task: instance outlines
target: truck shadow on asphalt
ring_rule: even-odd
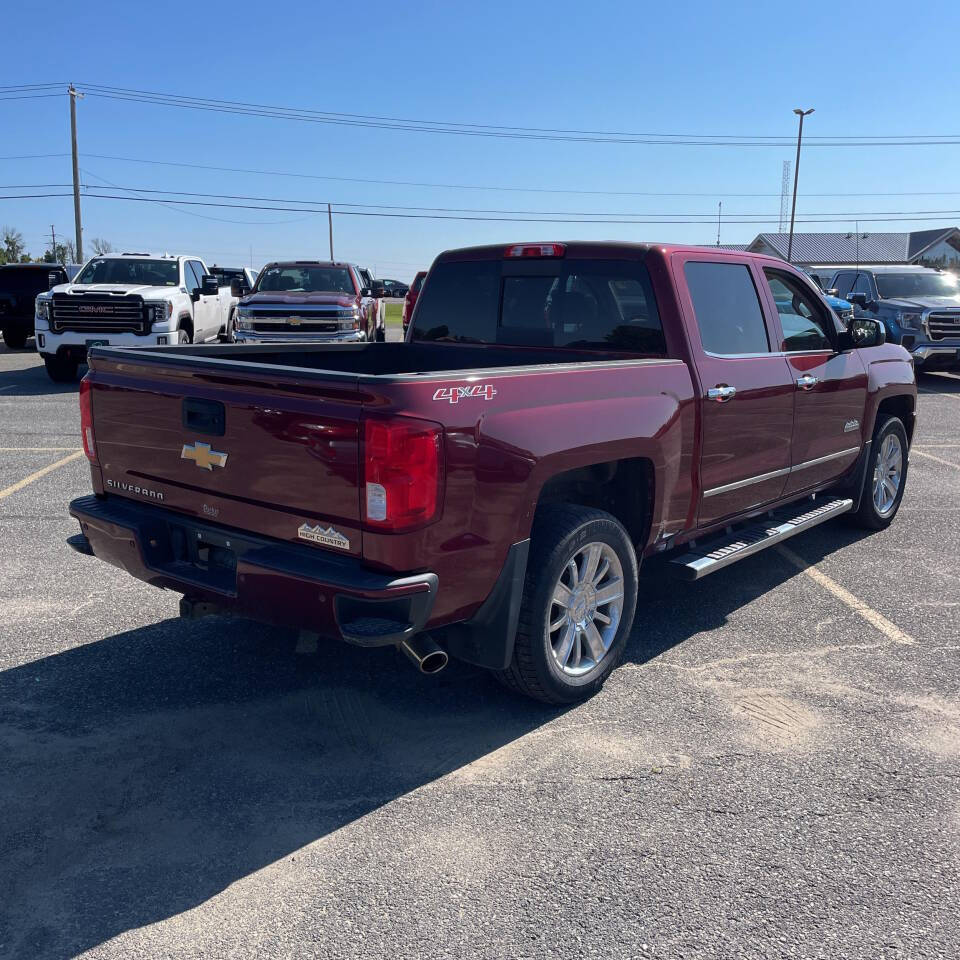
[[[378,808],[520,738],[559,715],[557,710],[516,698],[472,668],[457,664],[436,678],[421,677],[397,652],[321,643],[317,655],[295,655],[289,633],[239,621],[215,618],[196,622],[170,620],[89,643],[0,674],[0,954],[21,958],[74,956],[124,932],[189,911],[242,878],[365,816]]]
[[[30,358],[30,350],[12,351],[0,344],[0,360],[7,358],[24,356],[38,362],[24,368],[0,370],[0,398],[9,399],[19,397],[27,397],[78,393],[80,377],[86,372],[86,365],[80,366],[76,382],[59,384],[50,380],[43,364],[35,354]]]
[[[80,646],[0,674],[0,952],[20,958],[75,955],[128,931],[192,909],[240,880],[408,793],[512,743],[559,716],[560,711],[513,696],[480,671],[457,663],[435,678],[420,677],[398,653],[321,643],[318,654],[296,655],[290,634],[243,621],[214,618],[201,621],[169,620]],[[786,561],[757,557],[696,585],[678,583],[650,564],[641,581],[641,613],[626,658],[641,665],[698,633],[723,625],[731,613],[797,573]],[[804,556],[814,560],[861,537],[860,532],[831,524],[829,534],[805,541]]]

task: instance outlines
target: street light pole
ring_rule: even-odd
[[[799,124],[796,159],[795,163],[793,193],[790,226],[788,244],[788,252],[787,261],[792,263],[792,249],[794,229],[795,212],[797,195],[797,188],[799,173],[801,145],[802,141],[802,133],[804,117],[814,113],[814,107],[805,111],[799,108],[795,108],[793,112],[799,116]]]

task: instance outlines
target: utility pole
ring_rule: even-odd
[[[804,117],[814,113],[814,107],[805,111],[800,108],[795,108],[793,112],[799,116],[799,126],[796,159],[794,171],[794,179],[792,204],[788,245],[788,252],[787,261],[792,263],[792,249],[797,191],[799,172],[803,123]]]
[[[722,213],[722,201],[718,201],[718,214],[717,239],[716,244],[718,248],[720,245],[721,215]]]
[[[331,204],[328,202],[328,214],[329,236],[330,260],[334,262],[333,234],[332,213]]]
[[[81,212],[80,203],[78,154],[76,120],[76,100],[83,97],[71,84],[68,89],[70,100],[70,110],[74,199],[76,255],[78,262],[83,263]]]
[[[54,264],[58,261],[56,259],[57,253],[55,232],[55,228],[53,224],[51,224],[51,238],[52,236],[51,250]]]

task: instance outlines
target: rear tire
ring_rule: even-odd
[[[850,516],[855,525],[872,530],[880,530],[889,526],[898,512],[904,492],[907,476],[909,443],[904,425],[899,418],[891,416],[878,425],[874,433],[866,471],[860,505],[856,513]]]
[[[23,349],[26,345],[28,335],[25,331],[14,328],[4,328],[2,331],[4,341],[9,349],[14,350]]]
[[[377,327],[375,334],[375,342],[385,342],[385,329],[382,327]]]
[[[531,536],[531,546],[512,661],[504,671],[495,671],[498,679],[513,690],[550,704],[567,704],[584,700],[597,693],[622,656],[633,622],[637,598],[637,559],[627,531],[612,515],[596,509],[572,505],[556,505],[538,510]],[[619,596],[609,601],[603,598],[616,595],[619,584]]]
[[[77,360],[62,356],[44,356],[44,362],[48,376],[55,383],[68,383],[76,380],[79,365]]]

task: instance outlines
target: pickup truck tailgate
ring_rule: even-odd
[[[205,369],[201,364],[138,362],[135,357],[103,354],[91,357],[92,406],[96,446],[102,478],[102,492],[156,504],[196,518],[292,542],[309,543],[319,549],[359,555],[361,551],[359,516],[359,426],[362,399],[354,377],[302,378],[275,373]]]

